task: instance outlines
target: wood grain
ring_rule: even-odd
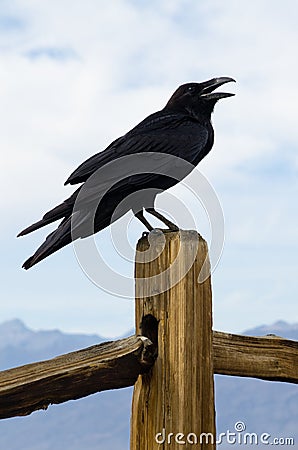
[[[282,381],[292,383],[298,383],[298,342],[271,335],[263,337],[255,337],[225,333],[214,331],[213,336],[214,368],[215,373],[219,374],[236,376],[257,378],[274,381]]]
[[[158,324],[158,357],[150,373],[139,376],[134,389],[131,423],[131,450],[177,449],[183,447],[187,449],[195,447],[186,441],[189,433],[193,433],[198,437],[203,433],[210,433],[215,437],[215,423],[212,346],[212,305],[208,255],[206,242],[195,232],[180,231],[168,233],[162,236],[152,234],[140,240],[137,247],[136,282],[136,328],[139,333],[145,334],[143,323],[147,316],[154,317]],[[195,444],[196,448],[206,450],[216,447],[210,443]],[[205,261],[205,282],[199,283],[198,278]],[[175,440],[186,440],[184,445]],[[165,429],[165,442],[160,443],[163,439]],[[184,437],[176,434],[181,432]]]
[[[111,388],[118,388],[133,385],[140,373],[152,365],[156,356],[156,349],[146,337],[132,336],[124,340],[101,344],[46,361],[31,364],[0,372],[0,418],[29,414],[38,409],[46,409],[50,403],[59,403],[72,399],[80,398],[90,394]],[[272,381],[280,381],[298,384],[298,342],[274,336],[255,337],[231,334],[213,331],[214,373],[225,375],[257,378]],[[88,388],[85,382],[86,372],[90,374],[87,378]],[[146,326],[146,333],[150,334],[151,329]],[[153,332],[151,339],[155,340],[155,336]],[[93,370],[93,377],[89,376]],[[75,389],[71,387],[75,384]]]
[[[0,372],[0,418],[6,418],[21,415],[26,415],[38,409],[46,409],[49,404],[60,403],[73,399],[77,399],[100,391],[125,387],[133,385],[139,374],[147,370],[153,364],[156,350],[150,340],[144,337],[133,336],[118,341],[105,343],[67,354],[45,361],[31,364]]]

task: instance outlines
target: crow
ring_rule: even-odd
[[[64,185],[83,184],[66,200],[46,213],[40,220],[20,232],[17,236],[22,236],[60,219],[62,220],[58,227],[48,235],[45,241],[29,259],[25,261],[22,267],[28,269],[48,256],[75,240],[89,236],[105,228],[131,209],[135,215],[150,232],[153,228],[144,215],[144,210],[159,219],[171,230],[179,230],[175,224],[155,210],[154,201],[157,194],[176,184],[188,174],[211,150],[214,140],[214,133],[211,121],[211,115],[218,100],[235,94],[213,91],[220,86],[235,79],[228,77],[218,77],[199,83],[191,82],[179,86],[163,109],[148,116],[131,130],[111,143],[106,149],[92,156],[84,162],[70,175]]]

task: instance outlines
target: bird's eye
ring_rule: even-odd
[[[187,90],[191,92],[192,91],[194,91],[194,87],[193,86],[189,86]]]

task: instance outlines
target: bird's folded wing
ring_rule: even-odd
[[[96,154],[85,161],[70,175],[65,184],[75,184],[84,182],[93,174],[98,170],[104,167],[108,170],[107,164],[114,161],[119,158],[129,155],[148,152],[163,153],[180,157],[185,159],[191,162],[200,151],[207,143],[208,133],[204,126],[194,122],[188,117],[183,114],[171,114],[160,111],[149,116],[129,132],[125,135],[112,142],[105,150]]]

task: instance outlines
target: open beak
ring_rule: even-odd
[[[215,89],[224,84],[230,82],[234,82],[236,81],[232,78],[228,77],[217,77],[219,78],[214,78],[205,82],[201,83],[202,85],[202,90],[200,96],[201,97],[208,99],[214,99],[216,100],[227,97],[233,96],[236,94],[231,93],[217,92],[213,92]]]

